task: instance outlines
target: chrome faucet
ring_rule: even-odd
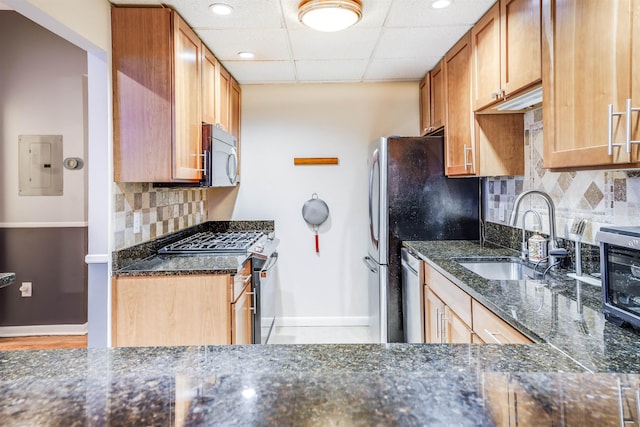
[[[510,216],[509,225],[514,226],[516,222],[520,205],[523,198],[529,195],[539,195],[546,203],[549,216],[549,228],[550,240],[548,248],[548,252],[550,261],[550,265],[554,265],[556,261],[556,257],[552,255],[552,251],[558,248],[555,223],[555,206],[553,201],[547,193],[537,190],[527,190],[529,191],[522,192],[516,199],[514,203],[514,207]]]

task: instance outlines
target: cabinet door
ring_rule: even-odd
[[[232,337],[231,344],[252,344],[252,306],[251,308],[252,302],[251,283],[249,282],[245,287],[241,295],[232,306],[231,312],[232,316]]]
[[[219,64],[217,76],[218,81],[217,86],[217,119],[216,124],[219,124],[225,131],[230,132],[230,105],[231,75]]]
[[[431,101],[430,78],[430,73],[427,73],[421,82],[419,88],[420,89],[419,96],[420,120],[420,134],[425,135],[431,131]]]
[[[238,147],[240,144],[240,134],[241,112],[241,89],[239,85],[235,79],[231,78],[230,87],[229,99],[230,133],[235,136],[238,142]]]
[[[198,37],[178,15],[174,13],[174,130],[173,149],[174,153],[173,164],[174,179],[196,180],[201,178],[202,150],[201,135],[202,131],[201,122],[200,75],[201,70],[202,44]]]
[[[632,0],[594,0],[572,1],[544,0],[542,10],[543,87],[545,108],[543,119],[545,137],[544,166],[551,168],[574,167],[597,165],[610,165],[630,162],[630,157],[625,148],[625,115],[612,117],[610,133],[609,124],[608,104],[612,104],[614,113],[623,111],[630,92],[631,74],[631,47],[632,33],[630,14]],[[611,155],[608,149],[609,139],[614,144]]]
[[[425,324],[425,343],[445,343],[444,330],[442,320],[445,310],[445,305],[436,294],[434,294],[426,285],[424,294]]]
[[[472,343],[472,333],[471,328],[456,315],[450,307],[446,306],[445,307],[443,319],[446,338],[445,343]]]
[[[216,124],[216,77],[218,64],[216,59],[212,53],[208,49],[204,48],[204,52],[202,60],[202,121],[209,124]]]
[[[474,300],[472,302],[473,328],[474,332],[478,334],[483,341],[487,343],[510,344],[530,344],[533,342],[518,331],[478,302]]]
[[[478,110],[490,104],[498,101],[502,97],[500,71],[500,12],[499,1],[474,25],[471,34],[473,53],[472,65],[473,87],[474,110]]]
[[[501,0],[500,4],[501,42],[501,73],[501,87],[507,97],[519,90],[537,83],[541,80],[541,0]]]
[[[453,176],[475,175],[474,157],[473,124],[471,93],[471,35],[469,31],[445,56],[445,86],[446,108],[445,143],[445,159],[446,175]]]
[[[113,279],[112,300],[112,344],[117,347],[126,346],[170,346],[227,344],[231,343],[230,306],[230,275],[195,276],[197,275],[180,276],[117,277]]]
[[[430,97],[431,127],[435,130],[444,126],[446,110],[445,107],[445,91],[444,68],[444,58],[430,71],[430,89],[431,93]]]
[[[633,141],[640,141],[640,37],[632,37],[632,51],[631,55],[632,61],[632,91],[631,96],[632,108],[637,109],[630,115],[631,129],[630,139]],[[632,28],[636,28],[636,35],[640,24],[640,0],[633,0],[631,5],[632,9]],[[631,147],[631,160],[636,163],[640,163],[640,144],[635,143]]]

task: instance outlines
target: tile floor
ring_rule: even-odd
[[[372,343],[370,336],[369,327],[365,326],[345,327],[324,327],[314,326],[312,327],[276,327],[274,333],[269,342],[271,344],[341,344]]]

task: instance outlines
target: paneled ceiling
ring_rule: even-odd
[[[317,32],[302,25],[297,19],[297,6],[301,0],[109,0],[115,4],[166,5],[176,10],[195,31],[214,54],[241,84],[261,84],[276,83],[418,81],[444,56],[447,51],[488,9],[496,0],[455,0],[448,9],[432,9],[430,0],[363,0],[363,19],[349,29],[335,33]],[[233,14],[225,16],[217,16],[210,12],[208,6],[214,2],[227,3],[233,7]],[[237,53],[242,51],[252,51],[256,57],[251,60],[240,59]]]

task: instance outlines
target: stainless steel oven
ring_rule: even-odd
[[[607,319],[619,325],[626,324],[640,328],[640,226],[631,226],[627,227],[602,227],[595,237],[600,244],[602,284],[603,311]]]
[[[253,339],[255,344],[267,344],[275,326],[277,291],[277,268],[278,256],[277,247],[280,241],[271,234],[270,234],[262,245],[258,245],[256,250],[252,251],[252,260],[253,278],[252,282],[254,295],[256,299],[255,307],[253,315]]]

